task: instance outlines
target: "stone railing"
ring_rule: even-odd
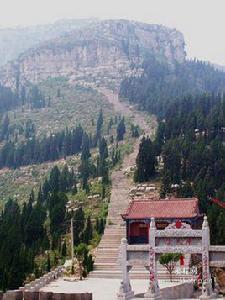
[[[62,276],[64,269],[64,267],[63,266],[59,266],[52,271],[33,281],[29,283],[24,285],[24,287],[20,287],[19,290],[23,292],[26,291],[38,291],[45,286],[61,276]]]
[[[0,293],[0,300],[21,300],[25,299],[30,300],[39,300],[39,296],[40,296],[39,290],[48,284],[55,280],[61,276],[62,276],[64,270],[64,266],[59,266],[52,271],[33,281],[24,285],[24,287],[21,287],[17,290],[10,290],[5,293],[6,294]],[[51,299],[47,292],[43,294],[43,299]],[[72,298],[75,299],[77,298]]]
[[[146,245],[128,245],[127,247],[128,259],[128,265],[140,265],[147,266],[149,262],[149,245],[145,244]],[[210,267],[225,267],[225,246],[211,246],[213,245],[209,246],[209,261]],[[170,251],[169,246],[165,247],[165,252],[170,252],[169,249]],[[157,246],[156,249],[156,255],[157,257],[161,254],[157,252]],[[201,252],[199,248],[197,253]],[[193,247],[194,251],[195,250],[197,248]]]
[[[225,245],[223,246],[216,246],[218,245],[212,246],[212,244],[209,248],[209,259],[210,267],[214,267],[225,268]]]

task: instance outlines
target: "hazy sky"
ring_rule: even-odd
[[[87,17],[110,18],[124,18],[153,23],[157,23],[176,28],[181,31],[184,35],[186,43],[186,49],[189,57],[196,57],[216,63],[225,65],[225,0],[78,0],[0,0],[0,26],[7,26],[26,25],[53,22],[58,19],[67,18],[82,18]]]

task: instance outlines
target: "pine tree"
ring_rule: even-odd
[[[51,190],[56,192],[59,191],[60,174],[59,168],[56,166],[54,166],[51,171],[49,180],[49,184],[51,188]]]
[[[95,226],[95,230],[99,233],[99,220],[100,219],[96,218]]]
[[[108,148],[106,140],[103,137],[99,142],[99,158],[97,163],[98,173],[99,176],[103,177],[103,182],[108,185],[109,179],[108,159]]]
[[[98,116],[96,130],[96,135],[97,139],[99,139],[101,135],[102,128],[104,120],[103,119],[103,113],[102,109],[101,109]]]
[[[136,161],[137,168],[135,174],[135,181],[139,182],[143,182],[148,181],[151,177],[155,175],[155,170],[156,160],[154,151],[154,147],[149,137],[146,138],[144,137],[141,142],[139,148],[139,152]]]
[[[112,117],[111,117],[108,124],[108,134],[109,134],[113,124],[113,120]]]
[[[62,250],[61,253],[62,257],[66,257],[67,255],[67,248],[66,241],[64,241],[62,246]]]
[[[88,160],[90,157],[91,156],[90,151],[89,138],[87,134],[84,134],[83,137],[82,145],[82,149],[81,160],[84,161]]]
[[[120,120],[120,121],[117,127],[117,141],[120,141],[124,139],[124,135],[126,132],[125,122],[124,117]]]
[[[9,118],[8,113],[6,113],[3,118],[3,120],[1,126],[1,138],[3,139],[8,135],[8,131],[10,122]]]
[[[74,244],[77,245],[82,241],[82,237],[85,224],[84,212],[83,211],[82,207],[81,207],[75,211],[74,216]]]
[[[50,272],[51,270],[51,266],[50,255],[48,251],[47,262],[47,272]]]
[[[103,218],[100,219],[99,229],[98,233],[101,234],[105,233],[104,232],[105,223]]]
[[[91,240],[93,236],[93,232],[91,220],[90,216],[89,215],[86,222],[86,226],[84,232],[84,241],[87,245],[88,244],[90,240]]]
[[[65,165],[62,170],[60,175],[59,184],[59,190],[62,192],[66,192],[70,186],[70,173],[67,165]]]

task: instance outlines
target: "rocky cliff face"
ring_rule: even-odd
[[[70,20],[60,20],[52,24],[40,25],[27,27],[5,28],[0,28],[0,67],[10,61],[17,59],[20,54],[31,48],[39,45],[45,41],[55,38],[59,37],[77,29],[99,22],[95,19],[72,19]]]
[[[122,20],[110,20],[101,22],[67,34],[63,37],[43,43],[41,46],[32,49],[24,53],[18,60],[8,64],[2,69],[0,76],[0,80],[3,84],[15,87],[17,80],[26,81],[37,82],[50,77],[68,76],[72,82],[79,82],[84,79],[93,83],[98,84],[108,78],[115,84],[123,77],[135,71],[133,66],[140,66],[145,56],[149,54],[155,55],[172,63],[175,61],[179,62],[183,62],[185,58],[184,41],[182,34],[174,29],[170,29],[166,27],[158,25],[151,25]]]

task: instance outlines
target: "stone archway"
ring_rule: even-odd
[[[202,225],[202,229],[194,230],[189,224],[183,223],[177,228],[176,224],[170,224],[163,230],[157,230],[155,224],[155,219],[152,217],[149,232],[148,256],[144,257],[141,251],[146,250],[146,245],[127,245],[126,239],[122,239],[120,253],[121,254],[120,261],[123,272],[123,280],[121,284],[120,291],[118,295],[118,299],[132,299],[133,293],[130,283],[129,276],[129,269],[138,259],[143,262],[143,265],[147,266],[149,270],[149,286],[147,291],[145,294],[145,299],[160,299],[160,290],[157,275],[157,271],[156,256],[165,253],[199,254],[202,254],[202,294],[200,299],[211,299],[212,295],[211,277],[209,265],[209,258],[210,236],[207,218],[205,215],[204,220]],[[170,244],[166,243],[167,239],[171,239]],[[191,238],[192,243],[189,242]]]

